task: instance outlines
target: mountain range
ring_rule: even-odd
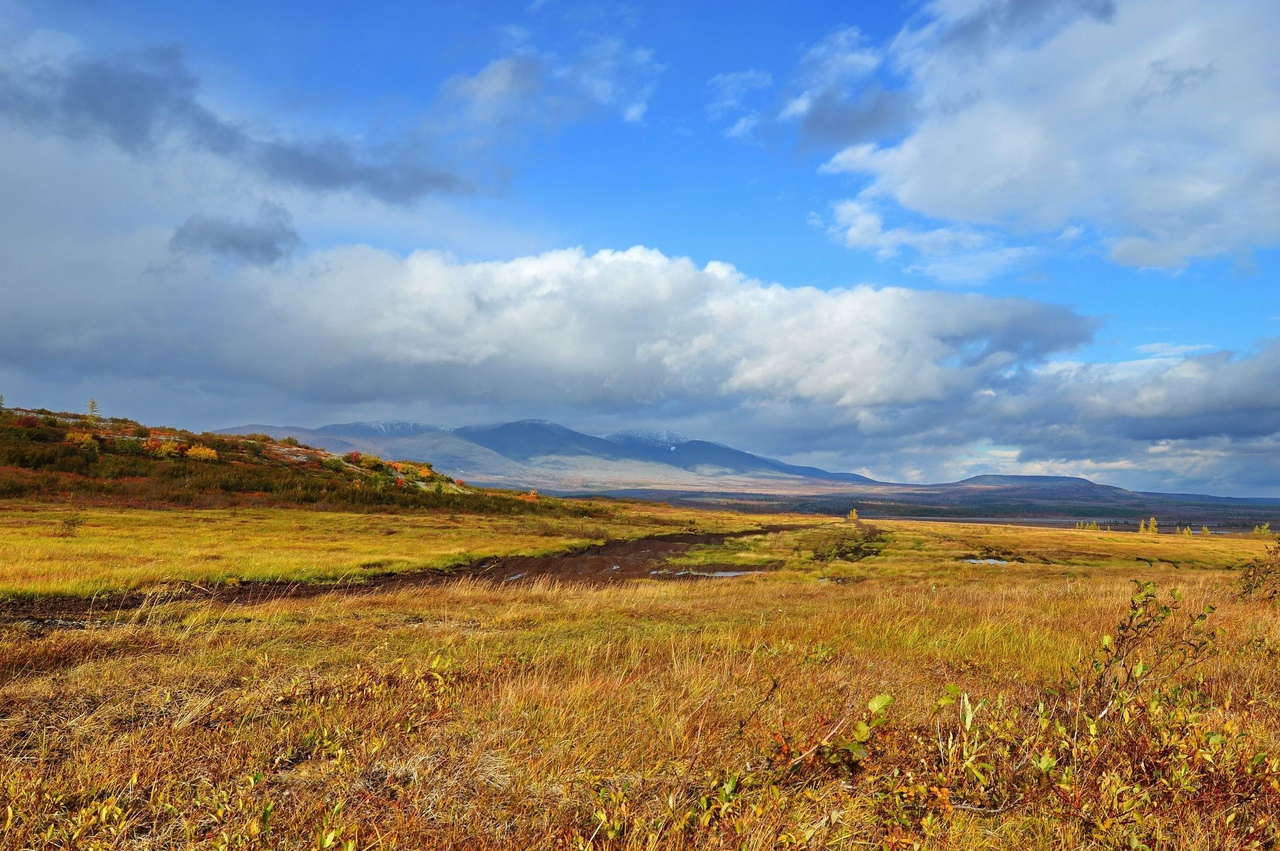
[[[253,424],[220,430],[229,434],[263,433],[278,439],[292,436],[303,443],[335,453],[359,452],[394,459],[425,461],[447,476],[490,487],[539,490],[562,494],[604,494],[777,510],[802,510],[841,514],[855,506],[881,515],[982,517],[1047,516],[1132,520],[1159,512],[1167,521],[1249,523],[1280,517],[1280,500],[1227,498],[1193,494],[1140,493],[1075,477],[983,475],[952,483],[918,484],[882,482],[860,475],[795,465],[669,431],[622,431],[602,436],[589,435],[543,419],[447,428],[417,422],[395,421],[334,424],[313,428]]]
[[[665,431],[623,431],[601,437],[584,434],[545,420],[518,421],[447,429],[419,422],[359,422],[308,428],[254,424],[221,430],[225,433],[265,433],[278,440],[289,435],[304,443],[336,453],[359,452],[376,454],[385,458],[426,461],[445,474],[478,484],[514,488],[535,488],[556,492],[595,492],[640,488],[661,488],[697,491],[729,489],[760,493],[825,491],[852,483],[873,483],[865,476],[787,464],[719,444]]]

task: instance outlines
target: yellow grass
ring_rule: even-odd
[[[179,581],[201,583],[262,580],[311,581],[356,580],[378,573],[447,568],[482,557],[555,552],[607,538],[631,538],[666,532],[747,530],[777,519],[726,513],[681,512],[664,506],[621,503],[609,506],[606,519],[426,513],[353,513],[271,509],[167,510],[61,509],[35,505],[0,508],[0,598],[51,594],[85,596]],[[822,522],[811,518],[789,518],[788,522]],[[69,535],[65,520],[80,521]]]
[[[846,775],[807,762],[801,772],[750,785],[781,743],[817,742],[844,712],[883,692],[896,697],[886,731],[933,730],[935,701],[949,682],[978,698],[1031,699],[1078,667],[1124,614],[1136,577],[1182,588],[1188,612],[1215,601],[1221,651],[1185,680],[1211,697],[1216,720],[1236,725],[1252,747],[1280,751],[1280,619],[1272,605],[1233,597],[1231,566],[1261,555],[1267,542],[1245,538],[1198,539],[937,523],[880,523],[887,535],[881,555],[850,563],[814,563],[804,547],[812,530],[786,531],[694,552],[689,563],[783,564],[779,570],[735,579],[605,586],[459,583],[373,594],[333,593],[307,600],[280,599],[250,606],[170,602],[81,630],[14,624],[0,633],[0,848],[650,848],[892,847],[870,778],[895,755],[874,749],[865,773]],[[529,534],[526,520],[258,512],[89,512],[76,538],[51,538],[57,514],[35,509],[3,516],[0,579],[8,593],[73,593],[180,578],[342,576],[370,559],[399,559],[405,569],[474,553],[547,548],[580,538]],[[1110,848],[1088,824],[1021,810],[995,815],[955,810],[935,837],[913,827],[915,848]],[[1165,847],[1222,848],[1214,814],[1164,824]],[[635,508],[624,531],[682,528],[691,514]],[[986,547],[1011,555],[1008,565],[967,564]],[[758,522],[697,514],[699,526]],[[722,793],[733,777],[746,785]]]

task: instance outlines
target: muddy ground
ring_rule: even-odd
[[[737,577],[775,567],[747,569],[734,565],[702,565],[696,568],[669,565],[668,560],[699,546],[718,544],[726,540],[800,528],[779,526],[738,533],[676,533],[631,540],[618,540],[553,555],[478,559],[472,563],[444,569],[376,574],[355,581],[302,583],[277,581],[231,583],[206,586],[188,582],[175,583],[147,591],[127,591],[90,598],[55,596],[0,601],[0,624],[22,624],[36,628],[81,628],[94,624],[133,619],[139,612],[156,604],[175,601],[206,601],[228,605],[250,605],[277,599],[305,599],[336,592],[362,594],[407,589],[469,579],[505,584],[547,579],[563,582],[598,585],[642,579],[689,581]]]

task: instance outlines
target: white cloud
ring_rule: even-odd
[[[121,347],[128,357],[95,359],[90,369],[199,368],[297,393],[321,393],[338,398],[493,397],[509,405],[546,397],[585,407],[633,407],[669,399],[736,406],[791,401],[838,407],[909,405],[964,397],[1018,367],[1087,338],[1093,323],[1061,309],[1029,302],[865,287],[827,292],[761,284],[720,263],[703,267],[644,248],[596,253],[564,250],[502,262],[460,263],[440,252],[420,251],[403,258],[361,245],[316,252],[294,266],[243,268],[228,277],[195,260],[159,269],[156,256],[142,260],[157,238],[141,234],[103,261],[116,271],[105,279],[120,282],[150,266],[152,286],[114,294],[118,311],[99,303],[78,321],[75,340],[48,333],[65,312],[51,317],[36,304],[16,304],[4,323],[9,347],[56,362],[92,349]],[[127,317],[144,307],[134,299],[147,299],[153,321],[183,309],[198,290],[210,303],[207,315],[186,317],[188,347],[215,346],[199,367],[165,338],[150,342]]]
[[[1215,347],[1203,344],[1183,344],[1167,342],[1140,345],[1135,347],[1136,351],[1154,358],[1175,358],[1201,351],[1210,350]]]
[[[447,126],[455,126],[472,133],[484,130],[502,131],[515,124],[554,125],[577,119],[589,109],[610,108],[629,123],[641,123],[663,69],[650,49],[634,47],[617,38],[598,38],[582,47],[576,55],[566,60],[539,50],[520,40],[514,53],[493,60],[473,75],[457,75],[444,82],[442,89],[448,107],[439,118]]]
[[[1024,4],[933,2],[924,9],[922,24],[903,32],[891,47],[894,66],[906,76],[920,116],[903,138],[884,143],[852,145],[834,156],[824,170],[866,176],[875,195],[934,220],[1031,232],[1078,234],[1080,224],[1101,235],[1113,259],[1126,265],[1175,268],[1195,259],[1280,244],[1280,97],[1273,39],[1280,30],[1280,5],[1266,0],[1121,0],[1114,4],[1065,2]]]
[[[773,79],[769,73],[753,69],[743,71],[717,74],[708,81],[708,86],[713,90],[713,98],[707,107],[708,114],[715,120],[744,108],[744,101],[754,92],[772,87]]]
[[[727,138],[742,140],[748,139],[759,122],[759,117],[758,113],[750,113],[739,118],[728,128],[724,131],[723,135]]]
[[[733,122],[721,132],[724,137],[740,141],[748,141],[760,120],[760,111],[749,105],[758,99],[759,94],[773,86],[773,78],[768,73],[754,69],[744,71],[718,74],[707,81],[713,95],[706,108],[709,118],[716,122]]]
[[[835,204],[833,210],[836,224],[846,244],[852,247],[874,251],[881,259],[897,256],[901,248],[908,247],[927,254],[941,254],[957,249],[970,249],[984,247],[990,241],[987,236],[967,229],[941,228],[930,230],[920,230],[904,227],[885,229],[881,217],[862,201],[846,200]]]
[[[850,84],[861,81],[875,71],[882,61],[881,52],[867,46],[865,37],[857,27],[841,27],[832,32],[822,41],[810,48],[801,60],[798,78],[801,88],[799,92],[788,99],[778,116],[785,120],[804,118],[825,91],[842,90]]]
[[[850,248],[874,252],[879,260],[896,259],[905,248],[917,256],[907,267],[907,271],[920,272],[945,281],[956,282],[983,282],[1027,260],[1034,253],[1031,248],[1000,245],[998,239],[990,234],[967,227],[946,227],[923,229],[901,226],[886,229],[881,216],[863,199],[840,201],[833,205],[834,222],[830,230]]]
[[[399,254],[359,244],[307,250],[310,196],[260,197],[215,158],[174,151],[142,164],[103,141],[46,140],[1,133],[0,185],[16,203],[0,206],[0,270],[6,289],[0,320],[0,362],[31,375],[93,375],[105,380],[176,380],[255,386],[291,399],[354,403],[475,402],[513,413],[544,403],[577,410],[639,410],[651,404],[679,403],[689,410],[771,408],[798,403],[837,410],[940,403],[1003,382],[1008,373],[1089,339],[1095,323],[1063,308],[1026,301],[863,287],[830,291],[763,284],[720,262],[702,266],[646,248],[588,254],[572,248],[493,262],[461,262],[438,250]],[[288,219],[293,205],[308,214]]]

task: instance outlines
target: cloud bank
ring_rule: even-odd
[[[1090,236],[1120,265],[1176,270],[1200,258],[1244,253],[1280,244],[1280,70],[1273,39],[1280,28],[1280,6],[1266,0],[934,0],[890,43],[876,48],[840,29],[811,52],[796,73],[800,92],[782,110],[779,118],[799,121],[804,134],[815,141],[846,144],[824,167],[825,173],[850,175],[863,185],[854,202],[883,216],[910,216],[942,226],[999,228],[1011,246],[1073,227]]]

